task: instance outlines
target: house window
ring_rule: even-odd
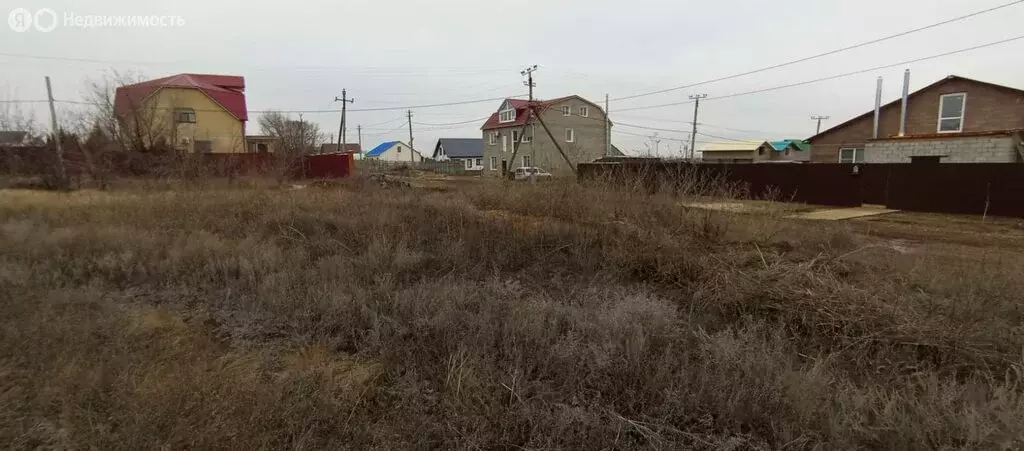
[[[570,128],[566,128],[565,131],[565,141],[569,143],[571,143],[575,142],[575,134],[574,129]]]
[[[499,122],[502,123],[513,122],[516,118],[516,113],[515,108],[513,108],[511,104],[507,104],[505,109],[499,111]]]
[[[588,117],[589,115],[589,107],[585,106],[581,106],[580,108],[579,106],[579,115],[582,117]]]
[[[474,160],[476,161],[475,162],[474,166],[478,167],[482,167],[483,163],[482,162],[482,158],[478,158]]]
[[[564,116],[570,116],[571,114],[571,106],[566,105],[561,107],[563,117]]]
[[[963,129],[963,120],[965,109],[966,97],[966,93],[957,93],[953,94],[948,94],[940,96],[939,117],[937,132],[941,133],[950,133],[961,132]]]
[[[522,155],[522,167],[532,167],[531,162],[530,156],[528,156],[524,155],[523,157]]]
[[[472,169],[472,159],[467,159],[465,160],[464,161],[465,165],[465,169],[469,170]]]
[[[514,130],[510,133],[512,133],[512,142],[514,143],[518,141],[519,141],[519,131],[515,130]]]
[[[532,142],[532,135],[527,135],[525,133],[523,137],[522,135],[522,142],[524,143],[528,143]]]
[[[175,123],[196,123],[196,115],[194,109],[175,109]]]
[[[493,170],[497,170],[496,165],[497,167],[497,158],[492,156],[489,160],[490,170],[495,171]]]
[[[864,159],[864,148],[841,148],[840,151],[840,163],[863,163]]]
[[[438,148],[438,152],[440,156],[444,156],[445,154],[445,152],[443,146],[439,146]]]
[[[494,146],[497,142],[498,132],[492,132],[490,133],[489,134],[489,144]]]

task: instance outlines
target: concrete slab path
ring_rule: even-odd
[[[790,218],[816,220],[844,220],[886,214],[900,211],[872,206],[863,206],[861,207],[856,207],[822,210],[814,211],[790,216]]]

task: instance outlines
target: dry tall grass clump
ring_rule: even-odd
[[[1024,291],[1024,257],[1018,253],[914,244],[909,250],[852,225],[797,222],[771,214],[738,215],[690,209],[676,197],[559,183],[524,185],[496,183],[443,192],[353,183],[324,188],[216,187],[61,193],[0,190],[0,441],[13,448],[448,449],[930,449],[935,448],[1006,449],[1024,446],[1022,295]]]

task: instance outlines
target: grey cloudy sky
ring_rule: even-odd
[[[537,63],[537,96],[546,99],[574,93],[602,104],[606,93],[614,98],[701,81],[771,65],[926,25],[1009,2],[1005,0],[724,0],[697,2],[574,0],[439,0],[430,2],[386,0],[259,2],[235,0],[179,0],[174,2],[38,0],[4,0],[4,16],[13,8],[53,8],[59,15],[171,15],[183,18],[184,26],[140,28],[81,28],[60,26],[47,34],[34,30],[18,33],[0,23],[0,53],[99,60],[94,62],[0,56],[0,98],[37,100],[45,98],[44,75],[52,76],[57,99],[80,100],[87,80],[112,69],[137,71],[153,78],[183,72],[238,74],[246,78],[249,109],[318,110],[338,108],[332,100],[344,87],[356,100],[353,110],[449,102],[526,94],[519,69]],[[736,79],[610,104],[614,122],[672,130],[688,129],[694,108],[690,104],[615,113],[619,110],[682,101],[690,94],[705,93],[713,97],[771,87],[947,52],[1024,34],[1024,3],[988,14],[829,57]],[[833,125],[872,108],[876,76],[885,77],[884,100],[896,99],[901,89],[903,66],[787,89],[701,103],[701,133],[736,139],[807,137],[815,130],[809,114],[829,115]],[[950,74],[1024,88],[1024,39],[962,54],[911,64],[913,90]],[[355,124],[365,124],[364,148],[385,140],[407,140],[407,130],[399,127],[406,111],[351,112],[349,137],[354,142]],[[445,124],[486,117],[500,105],[500,101],[414,110],[414,123]],[[438,137],[478,137],[481,122],[458,126],[414,125],[417,147],[432,146]],[[644,151],[650,130],[617,125],[612,141],[631,154]],[[661,131],[660,155],[678,154],[685,132]],[[328,132],[337,133],[338,113],[304,114]],[[43,104],[28,107],[43,119]],[[258,133],[254,114],[246,131]],[[720,140],[700,135],[698,141]]]

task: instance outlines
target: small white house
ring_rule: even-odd
[[[365,154],[365,158],[393,162],[403,162],[418,163],[424,160],[422,155],[403,142],[396,141],[382,143]]]
[[[436,145],[432,156],[433,160],[442,161],[456,160],[467,171],[481,171],[484,169],[483,162],[483,140],[479,138],[440,138]]]

